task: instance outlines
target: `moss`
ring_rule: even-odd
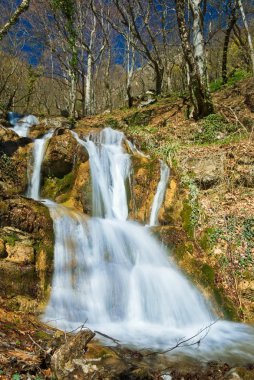
[[[114,128],[112,129],[117,129],[119,128],[119,124],[118,120],[115,119],[111,117],[107,119],[106,122],[106,126],[109,127]]]
[[[222,311],[225,318],[232,320],[239,320],[237,310],[236,308],[230,300],[223,294],[224,292],[224,290],[220,288],[214,288],[213,291],[213,295],[215,299],[216,302]]]
[[[74,183],[75,178],[74,177],[74,173],[70,172],[62,178],[52,177],[48,177],[44,179],[44,182],[42,190],[42,196],[46,198],[49,198],[55,201],[57,197],[61,195],[65,195],[62,197],[61,202],[67,201],[69,193]]]
[[[219,234],[220,231],[216,228],[211,227],[207,227],[202,233],[201,237],[199,241],[200,246],[204,251],[209,252],[211,251],[218,238]]]
[[[207,285],[212,286],[214,285],[215,279],[215,273],[213,268],[207,264],[204,264],[201,269],[203,280],[203,282],[207,283]]]
[[[14,246],[16,241],[20,240],[19,239],[17,235],[15,234],[8,234],[8,235],[3,237],[3,239],[5,242],[6,243],[12,246]]]
[[[152,110],[145,110],[147,111],[137,112],[125,118],[124,120],[128,125],[129,126],[138,126],[136,125],[143,126],[147,126],[149,123],[151,119],[152,114]]]
[[[43,331],[37,331],[35,334],[35,336],[36,338],[41,340],[42,341],[48,341],[52,339],[52,336]]]
[[[183,203],[183,208],[181,212],[181,215],[183,227],[187,234],[190,238],[194,238],[194,227],[192,221],[192,208],[188,200],[185,200]]]

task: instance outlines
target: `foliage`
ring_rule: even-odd
[[[237,69],[233,71],[229,76],[227,84],[229,86],[233,86],[233,85],[241,80],[245,79],[251,76],[251,74],[245,70],[241,69]]]
[[[227,121],[222,115],[218,114],[211,114],[204,118],[201,125],[201,130],[194,134],[194,138],[195,142],[202,144],[209,143],[213,143],[221,139],[226,137],[226,136],[235,132],[238,130],[237,124],[232,124]]]
[[[245,70],[243,69],[235,69],[237,70],[233,70],[231,74],[229,74],[228,80],[226,84],[224,86],[221,78],[216,79],[210,83],[210,90],[212,93],[220,90],[223,88],[229,87],[233,87],[236,83],[251,76],[251,74]]]

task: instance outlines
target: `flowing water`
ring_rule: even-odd
[[[161,170],[160,172],[161,176],[157,189],[152,206],[149,225],[151,226],[155,226],[159,224],[158,221],[158,217],[159,211],[163,203],[168,183],[170,172],[169,167],[162,161],[160,161],[161,166]]]
[[[27,197],[37,200],[41,199],[40,198],[39,192],[40,194],[41,171],[41,167],[43,160],[46,146],[47,142],[52,136],[53,132],[49,130],[49,132],[45,134],[42,138],[37,139],[34,141],[33,154],[33,163],[32,161],[33,166],[32,175],[30,176],[29,181],[27,193]]]
[[[252,327],[242,324],[220,321],[210,326],[217,318],[209,303],[175,266],[160,243],[156,240],[148,228],[127,220],[128,216],[128,199],[127,192],[131,170],[130,156],[123,150],[124,135],[107,127],[102,132],[88,138],[84,141],[74,134],[79,143],[85,147],[89,154],[93,196],[93,217],[89,218],[82,214],[57,204],[48,200],[44,201],[49,208],[54,224],[55,238],[54,261],[54,273],[50,300],[45,312],[44,319],[63,329],[72,330],[84,324],[91,328],[112,336],[124,343],[137,346],[164,349],[174,345],[179,339],[188,338],[198,334],[189,344],[201,339],[200,344],[178,349],[186,354],[205,359],[213,359],[250,360],[254,358],[254,331]],[[34,148],[34,178],[40,178],[40,170],[43,153],[42,145],[46,143],[46,136],[40,143],[40,152]],[[156,205],[157,210],[165,192],[166,184],[169,173],[162,165],[161,183],[158,187]],[[39,199],[38,181],[31,181],[30,195]]]
[[[38,120],[35,116],[31,115],[21,117],[23,116],[13,112],[9,112],[8,117],[9,122],[13,125],[13,128],[10,128],[14,131],[21,137],[27,137],[31,126],[39,124]]]

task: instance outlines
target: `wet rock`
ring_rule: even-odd
[[[88,160],[88,155],[85,151],[84,148],[80,147],[76,140],[73,136],[69,130],[63,129],[59,131],[50,139],[47,149],[46,148],[45,158],[43,162],[42,169],[43,176],[54,176],[60,178],[71,172],[74,166],[78,159],[84,161]]]
[[[158,183],[160,179],[160,164],[158,160],[153,160],[139,156],[134,156],[132,162],[133,160],[133,173],[130,187],[129,192],[129,203],[130,217],[141,222],[149,223],[150,214],[153,201],[154,197],[156,193]]]

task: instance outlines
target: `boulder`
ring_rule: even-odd
[[[75,163],[79,160],[84,162],[88,160],[88,155],[85,151],[84,148],[79,145],[76,140],[68,129],[61,129],[56,131],[54,135],[50,140],[46,150],[45,156],[42,167],[42,172],[43,176],[52,176],[60,178],[71,172],[73,168]]]
[[[19,197],[11,199],[0,200],[0,296],[9,298],[14,297],[23,296],[43,301],[48,293],[50,283],[53,269],[53,243],[54,239],[53,230],[53,224],[47,207],[30,199]]]
[[[194,180],[200,189],[205,190],[217,186],[220,182],[223,176],[224,168],[224,156],[220,155],[213,155],[213,157],[209,156],[203,156],[200,158],[189,158],[186,162],[186,166],[188,171],[192,176]]]

